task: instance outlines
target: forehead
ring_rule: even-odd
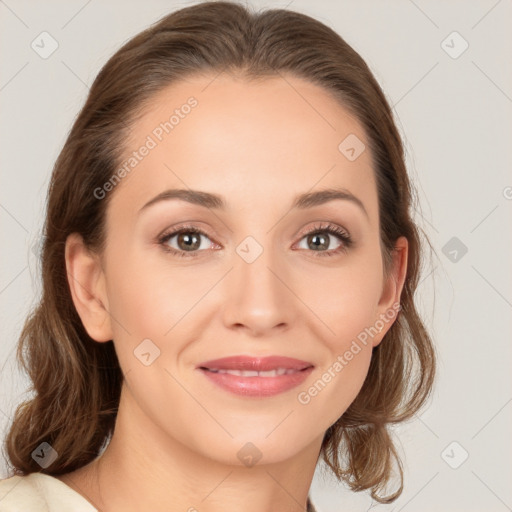
[[[135,152],[137,160],[120,184],[115,194],[139,207],[150,198],[168,188],[188,188],[221,194],[227,197],[228,205],[261,207],[266,204],[286,202],[300,193],[322,188],[344,187],[364,202],[370,217],[376,214],[376,192],[371,158],[365,133],[358,121],[324,89],[297,77],[285,75],[254,81],[223,74],[189,78],[169,86],[152,97],[133,124],[131,134],[126,144],[126,160]],[[150,150],[139,151],[144,145]]]

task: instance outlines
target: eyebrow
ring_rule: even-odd
[[[207,192],[189,189],[169,189],[162,192],[150,200],[139,210],[139,214],[151,206],[159,202],[176,199],[211,209],[222,210],[226,210],[227,204],[224,198],[219,195]],[[328,188],[319,191],[303,193],[294,198],[291,208],[306,209],[321,205],[334,200],[344,200],[349,201],[356,205],[369,217],[363,202],[349,191],[345,189],[333,188]]]

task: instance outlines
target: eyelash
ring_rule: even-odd
[[[315,257],[328,257],[336,255],[340,253],[345,253],[353,246],[353,241],[349,233],[345,230],[333,224],[324,225],[316,225],[302,235],[300,240],[309,235],[315,234],[328,233],[337,237],[342,243],[337,249],[326,251],[313,251]],[[166,252],[171,253],[179,257],[188,257],[193,258],[198,256],[202,251],[179,251],[168,246],[167,243],[173,236],[183,233],[192,233],[205,236],[211,238],[208,234],[202,230],[194,226],[188,225],[184,225],[163,234],[158,238],[158,242]]]

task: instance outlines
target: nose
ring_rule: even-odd
[[[290,328],[297,320],[299,313],[300,302],[295,296],[289,283],[290,272],[285,269],[283,262],[278,262],[269,249],[265,249],[253,262],[234,253],[234,266],[224,283],[223,320],[227,329],[245,331],[249,335],[257,337],[269,336],[276,332],[282,332]]]

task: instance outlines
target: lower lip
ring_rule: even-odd
[[[213,382],[222,388],[234,394],[251,397],[268,397],[276,395],[291,389],[301,384],[313,371],[313,366],[309,368],[295,373],[272,377],[245,377],[224,373],[217,373],[199,368],[200,371]]]

